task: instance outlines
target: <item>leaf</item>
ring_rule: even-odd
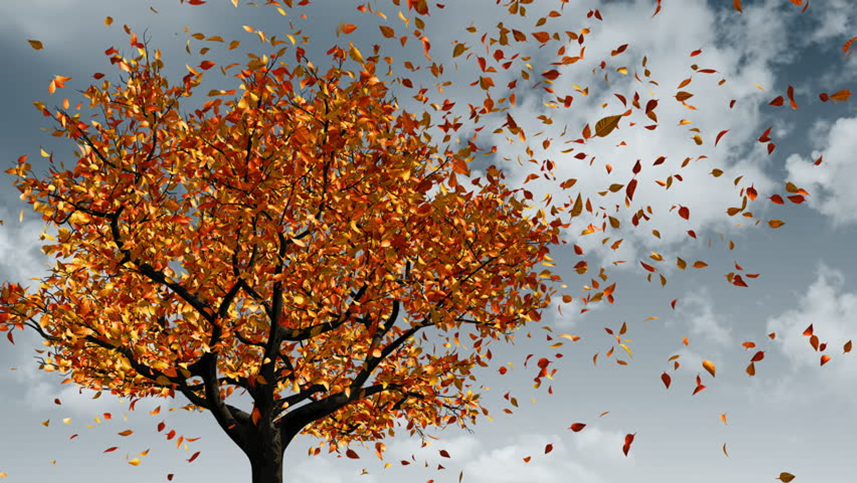
[[[849,353],[852,349],[852,341],[850,340],[846,342],[843,347],[843,353]]]
[[[550,453],[553,449],[553,445],[551,444],[547,444],[545,448],[544,453],[546,454]]]
[[[725,131],[721,131],[716,137],[714,145],[715,143],[715,147],[717,144],[724,135],[730,131],[728,130],[723,130]]]
[[[346,452],[346,456],[351,459],[358,459],[360,458],[358,454],[353,450],[349,448]]]
[[[200,451],[196,451],[187,461],[188,463],[192,463],[200,454]]]
[[[121,436],[126,437],[132,434],[133,434],[133,430],[128,429],[130,430],[125,430],[121,432],[117,433],[117,434]]]
[[[786,223],[778,219],[773,219],[768,221],[768,223],[770,227],[775,229],[780,227],[784,225]]]
[[[686,220],[690,219],[689,218],[689,210],[687,207],[681,206],[680,207],[678,211],[679,215]]]
[[[725,413],[719,416],[720,420],[725,424],[727,424],[727,418]]]
[[[773,100],[769,103],[769,105],[776,106],[782,106],[784,103],[784,98],[781,96],[779,96]]]
[[[35,50],[42,50],[44,47],[42,42],[38,40],[28,40],[29,45]]]
[[[633,443],[635,436],[636,433],[632,434],[627,434],[625,437],[625,441],[623,447],[623,452],[625,456],[627,456],[630,449],[632,443]]]
[[[137,466],[140,464],[140,460],[139,458],[135,458],[129,461],[128,460],[128,464],[135,466]]]
[[[585,428],[586,424],[582,423],[574,423],[568,428],[570,429],[574,432],[579,432],[583,429]]]
[[[620,115],[611,116],[605,117],[598,121],[595,126],[595,135],[600,137],[604,137],[610,134],[614,130],[618,127],[619,122],[622,116]]]
[[[822,366],[826,364],[832,358],[828,355],[825,354],[821,356],[820,361],[820,365]]]
[[[665,371],[661,376],[663,383],[668,390],[671,383],[671,378]]]
[[[798,109],[798,107],[795,101],[793,96],[794,94],[794,90],[793,86],[789,85],[787,90],[787,94],[789,99],[791,108],[794,110]]]
[[[715,376],[716,368],[715,364],[712,362],[707,360],[703,360],[702,365],[704,369],[708,372],[714,377]]]
[[[728,457],[729,457],[729,455],[727,451],[726,443],[724,443],[722,449],[723,453]]]
[[[839,101],[846,101],[851,97],[851,93],[848,89],[844,89],[836,92],[836,93],[830,95],[830,99],[834,101],[834,102]]]
[[[109,16],[108,16],[104,19],[104,23],[106,26],[110,26],[113,22],[113,18]]]
[[[778,479],[780,480],[784,483],[788,483],[795,479],[795,476],[789,473],[785,472],[781,472],[779,476],[774,479]]]
[[[201,63],[199,67],[203,69],[204,70],[208,70],[216,65],[215,63],[211,61],[206,60],[202,62]]]
[[[350,34],[357,29],[357,26],[352,24],[345,24],[341,26],[341,31],[345,34]]]
[[[118,449],[118,447],[110,447],[103,451],[103,453],[107,453],[112,452]]]

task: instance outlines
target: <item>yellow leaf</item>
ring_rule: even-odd
[[[596,123],[595,128],[595,132],[596,136],[603,137],[607,136],[614,130],[618,127],[619,122],[622,116],[620,115],[616,115],[614,116],[610,116],[603,118]]]
[[[356,62],[363,64],[364,60],[359,50],[355,47],[354,47],[352,43],[349,43],[349,57]]]
[[[702,365],[704,369],[708,372],[714,377],[715,375],[716,368],[714,363],[710,361],[706,360],[703,360]]]
[[[33,49],[35,50],[39,50],[43,49],[43,44],[41,41],[37,40],[28,40],[28,42]]]
[[[140,460],[139,458],[135,458],[129,461],[128,462],[128,463],[134,466],[138,466],[140,464]]]
[[[64,424],[70,424],[71,420],[71,418],[64,418],[63,421]]]

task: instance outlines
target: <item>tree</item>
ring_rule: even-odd
[[[357,79],[344,81],[340,66],[321,75],[307,63],[291,69],[273,62],[251,62],[238,76],[246,89],[239,100],[214,99],[186,118],[179,113],[181,100],[192,95],[196,80],[190,77],[176,87],[163,78],[158,54],[126,59],[111,51],[111,59],[128,75],[121,85],[91,86],[84,94],[104,116],[89,125],[62,108],[50,114],[58,124],[56,133],[79,143],[74,169],[52,170],[49,180],[31,178],[31,166],[24,159],[9,172],[22,178],[16,184],[47,222],[61,226],[57,241],[43,250],[62,258],[34,294],[13,283],[3,286],[4,323],[36,330],[52,349],[42,368],[68,373],[77,385],[134,397],[174,397],[177,392],[207,411],[250,459],[254,483],[282,482],[282,456],[287,445],[301,430],[336,443],[380,439],[398,416],[407,418],[412,434],[425,426],[472,421],[480,408],[477,394],[466,390],[463,381],[481,356],[426,351],[414,341],[427,330],[450,332],[471,323],[487,341],[538,317],[551,298],[535,267],[557,241],[558,226],[541,215],[527,216],[519,194],[503,185],[498,169],[471,192],[456,182],[455,172],[464,172],[471,148],[438,153],[414,115],[398,110],[369,66]],[[248,392],[255,404],[246,412],[226,402],[236,387]],[[344,50],[333,53],[341,64]]]
[[[101,119],[87,123],[66,104],[54,110],[36,105],[56,122],[54,134],[78,143],[73,169],[53,164],[49,177],[38,180],[24,157],[8,173],[19,176],[18,188],[47,222],[60,227],[57,241],[43,250],[62,258],[33,294],[17,284],[3,284],[0,318],[4,328],[33,329],[45,339],[52,351],[41,368],[66,373],[79,385],[133,397],[184,395],[193,405],[207,410],[250,460],[254,483],[282,482],[284,448],[301,432],[328,440],[332,451],[344,444],[379,440],[403,417],[413,435],[426,427],[474,422],[482,407],[466,382],[471,368],[489,358],[488,343],[540,318],[560,278],[536,265],[551,262],[549,248],[560,243],[560,232],[584,212],[600,214],[581,196],[547,214],[533,208],[531,192],[504,185],[504,170],[493,165],[468,189],[459,178],[469,174],[468,164],[481,149],[471,140],[456,148],[443,146],[461,126],[460,119],[408,113],[389,97],[390,85],[375,74],[382,57],[377,49],[366,59],[354,45],[330,48],[334,66],[322,74],[297,46],[295,66],[282,62],[288,48],[251,58],[236,75],[243,91],[220,91],[191,114],[181,114],[182,99],[192,97],[214,62],[205,60],[173,87],[162,73],[163,61],[132,33],[130,43],[140,54],[128,59],[112,48],[106,53],[126,77],[116,86],[107,81],[84,92]],[[480,119],[501,115],[504,130],[526,143],[526,133],[500,105],[514,105],[514,94],[494,101],[490,61],[505,66],[506,56],[498,49],[489,60],[477,57],[482,72],[475,84],[486,93],[482,103],[471,107],[471,122],[481,130]],[[457,339],[463,326],[478,331],[473,354],[462,358],[456,349],[429,353],[417,342],[436,330]],[[584,126],[579,142],[610,135],[632,111],[620,95],[625,111]],[[501,26],[495,43],[505,46],[531,38],[545,46],[560,35],[543,29],[528,34]],[[604,188],[623,193],[634,225],[649,216],[643,208],[631,209],[637,180]],[[236,388],[247,392],[255,403],[248,411],[226,403]],[[407,1],[418,29],[429,11],[425,1]],[[619,220],[603,212],[603,225],[585,227],[584,235],[619,227]],[[656,101],[640,105],[636,96],[630,104],[657,124]],[[585,298],[585,302],[612,301],[613,284]],[[540,73],[544,89],[562,74],[553,68]],[[507,2],[511,14],[525,16],[526,0]],[[567,56],[563,45],[558,66],[573,64],[584,56]],[[415,34],[429,62],[430,39]],[[751,186],[741,194],[745,206],[757,195]],[[539,378],[548,374],[548,359],[539,360]],[[582,45],[585,33],[564,32]],[[464,55],[465,43],[456,43],[452,55]],[[445,133],[440,144],[432,139],[431,129]],[[399,76],[394,83],[412,89],[410,80]],[[68,79],[57,77],[51,85],[52,93]],[[583,260],[573,268],[585,274],[589,266]],[[549,180],[553,161],[541,163]],[[418,101],[428,103],[428,92],[418,91]],[[555,98],[568,109],[571,96]],[[357,73],[344,68],[349,61],[358,66]],[[686,208],[678,207],[678,216],[690,218]],[[641,261],[650,277],[657,269]],[[745,286],[739,274],[728,281]]]

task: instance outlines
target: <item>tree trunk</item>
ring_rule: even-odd
[[[280,430],[269,422],[260,421],[260,425],[255,432],[251,449],[247,454],[251,464],[252,476],[252,483],[283,483],[283,462],[285,446]]]
[[[283,452],[278,448],[271,448],[271,450],[259,455],[251,459],[252,477],[252,483],[283,483]]]

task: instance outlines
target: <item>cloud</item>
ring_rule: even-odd
[[[844,381],[850,384],[857,382],[857,367],[851,359],[853,354],[842,354],[843,343],[849,340],[857,340],[857,323],[854,319],[854,315],[857,311],[857,293],[843,292],[845,277],[841,271],[820,264],[816,271],[816,280],[812,283],[798,302],[797,307],[767,320],[767,331],[776,331],[781,351],[791,363],[794,370],[802,368],[812,368],[829,382],[838,382],[838,384],[824,384],[829,388],[841,388]],[[808,337],[801,335],[811,323],[820,342],[827,342],[829,346],[826,352],[833,359],[820,369],[820,354],[812,348]]]
[[[483,452],[470,462],[465,465],[464,474],[467,479],[476,483],[517,483],[527,481],[537,481],[541,483],[557,483],[571,481],[582,483],[600,483],[604,480],[590,469],[572,460],[560,438],[555,435],[521,435],[516,438],[519,442]],[[553,451],[545,456],[544,449],[548,443],[553,444]],[[529,463],[524,462],[523,458],[531,456]]]
[[[680,300],[682,304],[677,310],[677,316],[683,318],[689,327],[691,338],[696,337],[706,342],[712,342],[721,346],[729,345],[732,341],[731,331],[726,323],[713,312],[713,300],[708,290],[704,288],[695,292],[687,292]]]
[[[857,129],[857,117],[837,119],[826,131],[826,136],[821,135],[820,149],[812,151],[810,160],[795,153],[787,158],[786,165],[790,180],[810,193],[807,202],[810,207],[830,217],[835,227],[857,222],[857,192],[853,188],[853,180],[857,179],[857,166],[854,162],[854,153],[857,149],[857,139],[853,134]],[[813,133],[824,133],[826,124],[818,122],[813,128]],[[814,161],[823,154],[823,159],[821,165],[815,166]]]

